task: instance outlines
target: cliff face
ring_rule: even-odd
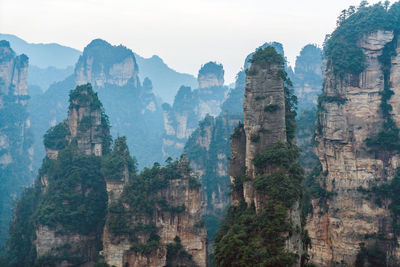
[[[399,250],[392,245],[390,240],[397,239],[393,234],[391,214],[389,208],[390,200],[382,200],[385,204],[377,205],[376,197],[386,199],[381,196],[367,197],[369,191],[391,181],[399,165],[399,157],[396,153],[386,152],[382,149],[372,153],[366,143],[367,138],[376,137],[381,130],[384,119],[381,109],[382,97],[385,90],[385,77],[380,59],[386,46],[394,39],[393,31],[379,31],[366,35],[360,39],[358,44],[366,58],[366,69],[357,76],[347,75],[343,81],[334,76],[332,69],[327,69],[324,79],[324,89],[318,114],[318,124],[319,130],[316,134],[317,145],[315,151],[321,162],[323,174],[320,179],[320,185],[328,192],[334,192],[328,199],[313,199],[314,209],[307,225],[312,240],[311,259],[315,263],[326,266],[338,262],[343,262],[349,265],[353,264],[360,249],[360,243],[364,243],[368,248],[377,240],[372,236],[380,234],[379,246],[385,251],[388,258],[398,261],[399,257]],[[399,127],[398,114],[399,110],[397,102],[399,83],[396,72],[397,68],[398,56],[392,56],[390,60],[391,69],[390,74],[390,80],[394,94],[389,102],[393,107],[393,119]],[[398,42],[394,43],[398,52]],[[321,202],[326,202],[322,207]]]
[[[104,179],[100,171],[102,153],[108,153],[111,140],[107,118],[102,111],[102,106],[96,95],[89,84],[80,86],[70,92],[70,104],[67,120],[50,129],[44,137],[47,156],[39,174],[39,185],[41,189],[41,194],[36,213],[35,234],[36,238],[34,242],[38,262],[50,261],[58,266],[62,266],[74,264],[83,265],[94,261],[101,246],[101,231],[104,221],[106,195]]]
[[[11,48],[8,42],[4,40],[0,42],[0,182],[0,246],[4,242],[11,213],[14,201],[19,195],[24,187],[31,183],[32,177],[32,157],[33,153],[32,142],[32,134],[30,128],[30,120],[26,108],[29,97],[27,90],[28,58],[24,55],[17,56]]]
[[[122,45],[114,46],[100,39],[95,39],[87,46],[76,64],[74,74],[63,81],[54,84],[42,95],[34,96],[30,107],[35,135],[39,137],[43,135],[48,128],[55,125],[64,119],[64,115],[67,110],[68,92],[77,85],[91,83],[109,116],[110,122],[113,126],[110,131],[114,136],[121,135],[127,136],[129,148],[135,151],[140,167],[149,166],[154,162],[163,160],[160,154],[162,143],[161,138],[164,131],[162,109],[153,91],[152,81],[146,77],[140,82],[138,76],[139,71],[133,52]],[[40,138],[36,139],[35,146],[35,167],[39,169],[44,153]]]
[[[124,188],[122,194],[109,204],[109,211],[103,237],[103,249],[102,254],[107,264],[118,267],[127,266],[147,266],[151,267],[158,266],[182,265],[191,266],[206,266],[206,234],[204,224],[201,219],[202,211],[202,205],[200,185],[190,173],[188,162],[183,158],[178,162],[169,162],[166,167],[155,166],[151,169],[147,169],[140,175],[132,177],[130,181]],[[148,185],[140,184],[144,179],[148,179]]]
[[[219,65],[214,62],[209,62],[204,65],[203,65],[199,71],[198,78],[199,88],[223,87],[224,83],[224,70],[222,69],[222,65]]]
[[[269,46],[264,49],[258,49],[251,59],[251,65],[247,73],[244,106],[244,121],[235,130],[231,137],[231,157],[229,173],[232,184],[232,201],[233,205],[229,210],[224,222],[216,238],[216,261],[218,266],[234,265],[245,257],[248,264],[275,265],[283,264],[283,257],[286,265],[300,265],[300,257],[295,257],[303,254],[302,230],[300,211],[301,188],[300,184],[302,173],[301,167],[296,163],[297,157],[296,147],[292,144],[294,116],[293,105],[290,95],[291,91],[285,87],[286,76],[283,57],[277,53],[273,47]],[[240,244],[234,242],[239,229],[245,233],[240,239],[245,241]],[[275,223],[282,225],[280,229],[274,228]],[[288,229],[299,229],[290,234]],[[252,255],[246,254],[247,250],[252,251]],[[261,259],[255,255],[264,255]],[[283,208],[278,213],[278,206]],[[274,233],[272,238],[268,233]]]
[[[120,86],[125,86],[131,79],[134,87],[138,87],[138,67],[133,52],[121,45],[119,46],[113,46],[106,42],[100,39],[95,39],[85,48],[83,54],[79,59],[75,67],[75,76],[76,84],[78,85],[90,83],[95,87],[103,87],[109,84]]]
[[[322,88],[322,53],[321,49],[314,45],[305,45],[301,51],[299,57],[298,55],[296,59],[295,70],[294,68],[295,73],[292,81],[294,85],[294,89],[297,97],[299,98],[298,109],[300,111],[305,109],[309,109],[317,105],[317,100],[318,96],[321,92]]]
[[[162,150],[163,156],[168,156],[175,157],[179,156],[182,151],[187,140],[197,127],[199,122],[208,114],[212,116],[216,116],[220,114],[221,110],[221,106],[225,97],[226,88],[223,86],[224,82],[224,71],[222,65],[213,62],[209,62],[200,68],[198,76],[199,88],[194,90],[189,87],[182,86],[179,90],[176,96],[172,107],[168,104],[163,104],[164,116],[164,128],[165,132],[163,138]]]

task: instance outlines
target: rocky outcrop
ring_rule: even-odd
[[[199,71],[198,76],[199,89],[205,88],[218,87],[222,87],[224,84],[224,71],[222,65],[214,62],[209,62],[204,65],[203,65]]]
[[[287,257],[286,265],[300,266],[300,257],[303,253],[303,248],[300,204],[301,196],[300,192],[301,168],[297,163],[296,149],[293,143],[293,134],[294,112],[289,89],[285,89],[287,78],[284,68],[284,59],[273,47],[269,46],[264,49],[258,49],[252,56],[251,65],[247,72],[244,106],[244,121],[236,128],[231,137],[231,157],[229,169],[229,173],[232,184],[232,201],[233,205],[229,210],[224,223],[216,239],[216,260],[219,265],[229,264],[234,265],[245,256],[250,265],[280,265],[283,258]],[[240,239],[247,240],[240,244],[233,242],[238,236],[234,227],[242,228],[245,233]],[[281,218],[281,224],[290,228],[273,229],[271,218]],[[231,257],[226,254],[248,250],[252,251],[252,255],[246,253]],[[280,214],[276,213],[279,202],[286,207]],[[259,258],[251,256],[260,253],[265,253],[265,257]],[[275,238],[269,237],[268,233],[275,232]],[[272,247],[277,250],[274,254],[270,254]],[[293,168],[300,171],[293,174]],[[254,242],[264,245],[254,246]],[[299,230],[293,232],[289,231],[295,228]],[[249,225],[250,221],[254,222],[253,226]],[[282,239],[276,238],[280,235]]]
[[[223,86],[224,82],[224,71],[222,65],[214,62],[209,62],[200,68],[198,76],[199,88],[194,90],[189,87],[183,86],[180,88],[176,96],[172,108],[168,103],[163,104],[164,116],[164,128],[165,132],[163,137],[162,152],[165,157],[169,156],[174,157],[179,156],[182,151],[187,140],[197,127],[199,122],[207,115],[216,116],[220,114],[221,110],[221,106],[225,98],[225,94],[227,88]]]
[[[30,118],[27,112],[27,104],[29,98],[27,88],[28,64],[28,57],[23,54],[18,56],[12,49],[7,41],[3,40],[0,43],[0,215],[0,247],[5,240],[9,221],[11,217],[11,211],[14,205],[16,199],[24,188],[32,182],[32,157],[33,155],[31,125]]]
[[[241,120],[241,115],[236,115],[225,114],[215,118],[211,116],[207,116],[200,122],[198,127],[188,140],[185,146],[184,152],[190,161],[194,172],[198,174],[203,188],[203,198],[206,204],[205,209],[205,215],[215,217],[219,219],[229,205],[231,200],[228,194],[229,185],[228,164],[228,160],[230,153],[229,145],[231,133]]]
[[[43,201],[39,202],[37,209],[38,216],[35,225],[35,234],[36,238],[33,242],[35,246],[37,260],[46,262],[48,259],[57,266],[83,265],[95,262],[100,246],[101,214],[105,212],[105,183],[100,171],[99,160],[103,153],[108,153],[111,140],[107,119],[102,110],[102,105],[93,91],[90,84],[78,86],[78,87],[70,93],[70,104],[68,114],[68,119],[49,130],[44,137],[47,156],[39,178],[39,184]],[[90,213],[93,219],[97,218],[89,230],[84,227],[91,219],[84,219],[76,226],[73,221],[74,214],[82,212]],[[54,196],[55,205],[61,204],[65,208],[50,208],[51,200]],[[65,168],[71,168],[72,174],[61,171]],[[98,168],[90,172],[85,172],[86,168]]]
[[[305,109],[311,109],[317,105],[317,99],[322,90],[322,52],[320,48],[315,45],[309,44],[302,48],[299,56],[297,56],[294,70],[295,72],[292,83],[293,82],[295,93],[298,98],[298,110],[301,111]]]
[[[188,162],[183,158],[178,162],[169,163],[166,167],[154,167],[141,177],[135,177],[125,186],[120,198],[116,199],[109,207],[110,212],[107,219],[103,237],[103,249],[101,253],[104,257],[107,264],[118,267],[127,266],[169,266],[172,260],[179,262],[183,260],[189,262],[188,266],[206,266],[206,234],[204,224],[201,219],[202,211],[202,205],[200,185],[190,173]],[[149,187],[136,183],[146,176],[149,181]],[[178,255],[174,249],[183,249],[183,253]],[[132,201],[132,197],[139,197],[138,202]],[[141,210],[143,206],[147,210]]]
[[[123,86],[127,84],[130,79],[135,87],[138,87],[138,67],[136,63],[135,57],[132,51],[121,45],[119,46],[113,46],[101,39],[95,39],[85,48],[83,54],[79,59],[75,67],[75,80],[77,85],[80,85],[90,83],[95,87],[103,87],[108,84],[112,85]]]
[[[324,88],[318,115],[315,151],[322,165],[322,170],[317,182],[326,193],[324,198],[314,198],[312,202],[314,209],[308,219],[307,228],[312,239],[311,260],[319,266],[328,266],[340,263],[347,265],[353,265],[361,249],[360,244],[368,248],[378,243],[389,264],[397,265],[400,256],[398,248],[392,242],[397,240],[392,227],[392,221],[390,209],[390,201],[385,195],[379,196],[375,195],[374,190],[380,186],[391,182],[399,165],[399,155],[381,148],[374,149],[366,145],[368,138],[375,138],[382,129],[385,119],[382,110],[382,99],[384,94],[387,75],[383,73],[383,64],[380,58],[394,38],[393,32],[379,30],[366,35],[359,39],[357,45],[365,56],[366,62],[366,68],[358,75],[347,75],[342,79],[336,76],[331,68],[327,68],[324,78]],[[396,125],[400,126],[398,115],[400,111],[398,106],[399,84],[397,77],[397,63],[400,59],[398,55],[390,58],[390,80],[394,94],[388,101],[393,107],[391,113]],[[379,205],[376,198],[381,199],[384,203]],[[398,52],[399,46],[397,41],[394,45]]]
[[[32,125],[36,136],[41,137],[49,127],[54,126],[63,120],[65,113],[68,109],[67,103],[69,90],[77,85],[90,83],[101,101],[109,117],[112,136],[127,136],[129,148],[135,151],[140,167],[151,166],[154,161],[162,162],[163,158],[160,153],[162,146],[162,136],[164,131],[163,122],[163,115],[161,106],[153,91],[153,86],[151,80],[145,77],[141,82],[138,77],[139,71],[134,54],[131,50],[121,45],[114,46],[103,40],[96,39],[86,46],[75,67],[74,74],[63,81],[52,84],[48,90],[42,95],[34,96],[30,108],[34,122]],[[40,137],[35,142],[35,166],[39,169],[44,153]]]

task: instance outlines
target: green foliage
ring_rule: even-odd
[[[380,106],[383,113],[383,117],[387,120],[383,123],[383,128],[378,134],[377,138],[366,138],[366,145],[376,151],[384,150],[385,151],[392,151],[400,149],[400,141],[399,134],[400,130],[396,124],[393,120],[391,115],[392,107],[388,102],[388,101],[394,93],[391,89],[390,75],[391,67],[391,58],[396,55],[397,36],[396,34],[395,38],[384,47],[383,52],[379,59],[384,76],[384,89],[381,93],[381,102]]]
[[[149,233],[149,237],[146,243],[136,242],[131,244],[131,249],[138,253],[140,253],[144,255],[148,255],[150,254],[159,247],[159,242],[161,238],[160,237],[157,233],[155,227],[152,227],[150,232]]]
[[[270,146],[266,151],[255,156],[253,162],[259,175],[253,181],[254,187],[260,195],[265,196],[260,211],[255,212],[254,205],[249,206],[243,201],[237,206],[231,206],[223,223],[215,238],[215,266],[289,266],[295,263],[300,255],[289,253],[285,250],[286,233],[292,234],[295,230],[288,218],[288,210],[297,201],[301,199],[302,193],[301,183],[303,176],[303,170],[297,162],[298,154],[297,148],[293,145],[280,142],[274,146]],[[244,181],[249,181],[244,174],[242,177],[235,177],[235,182],[232,189],[241,195]],[[302,232],[303,240],[307,247],[310,241],[306,232]],[[308,260],[304,256],[304,261]]]
[[[90,83],[87,84],[78,86],[73,90],[71,90],[69,94],[69,98],[70,108],[78,108],[82,106],[90,106],[92,110],[101,109],[102,109],[102,104],[99,99],[97,93],[94,92],[92,87]]]
[[[9,238],[7,242],[7,254],[0,261],[6,263],[1,266],[19,267],[31,267],[36,257],[36,250],[32,242],[36,239],[35,228],[33,221],[33,217],[39,197],[40,193],[39,187],[33,187],[25,190],[22,195],[15,208],[15,215],[10,225],[9,234]]]
[[[377,243],[372,247],[370,248],[365,247],[365,243],[361,243],[360,246],[360,250],[357,255],[356,257],[355,266],[358,267],[362,267],[371,266],[381,267],[388,266],[387,263],[386,256],[386,252],[381,249]],[[368,265],[365,264],[368,263]]]
[[[160,192],[168,187],[170,180],[179,179],[188,179],[189,188],[191,185],[195,188],[200,187],[196,179],[190,176],[190,170],[189,163],[183,158],[179,161],[173,161],[169,158],[165,167],[160,166],[157,162],[152,168],[146,168],[139,174],[133,173],[130,178],[129,183],[125,186],[121,197],[118,201],[110,203],[108,207],[107,225],[110,232],[117,236],[124,236],[128,237],[131,245],[131,249],[141,254],[148,255],[158,248],[160,239],[157,233],[157,227],[152,223],[143,223],[143,221],[147,221],[153,217],[155,212],[167,212],[173,214],[178,214],[183,212],[187,209],[184,205],[174,206],[169,204],[164,197],[160,196]],[[139,239],[138,235],[143,236],[148,236],[147,241],[143,242]],[[114,150],[118,147],[116,142]]]
[[[127,175],[133,172],[136,173],[136,160],[130,156],[129,150],[126,141],[126,137],[120,137],[115,140],[114,144],[114,148],[112,152],[104,156],[103,155],[101,169],[102,174],[106,179],[116,181],[122,181],[124,177],[124,172],[126,167]]]
[[[366,34],[379,30],[392,30],[397,26],[392,13],[396,11],[388,11],[381,2],[371,6],[360,6],[357,10],[353,7],[351,7],[347,10],[342,11],[342,14],[338,21],[338,26],[332,34],[325,42],[325,55],[327,59],[327,68],[331,68],[336,76],[343,78],[348,74],[359,75],[365,68],[365,57],[361,49],[356,43]]]
[[[299,153],[295,147],[279,141],[276,145],[268,147],[266,151],[263,152],[256,155],[253,160],[254,165],[260,172],[269,165],[282,166],[285,168],[289,168],[292,163],[298,158]]]
[[[113,202],[108,205],[107,218],[107,222],[108,230],[115,235],[120,236],[120,235],[129,234],[130,230],[129,226],[128,225],[128,213],[125,209],[122,203],[123,202],[118,201],[117,202]]]
[[[244,126],[242,122],[239,122],[238,126],[236,127],[230,137],[230,139],[239,138],[241,137],[243,129]]]
[[[92,125],[92,120],[90,116],[84,116],[79,122],[78,126],[78,130],[84,132],[90,129]]]
[[[250,141],[254,143],[258,143],[260,140],[260,135],[254,134],[250,136]]]
[[[282,203],[286,208],[290,208],[301,196],[301,187],[299,181],[294,181],[293,177],[289,177],[282,168],[280,170],[269,175],[257,177],[254,181],[254,186],[257,191],[262,193],[267,196],[272,198],[280,203]]]
[[[346,103],[347,99],[340,97],[336,96],[332,96],[320,95],[318,99],[319,106],[323,103],[321,102],[336,103],[342,105]]]
[[[214,75],[218,78],[216,79],[223,79],[224,77],[224,70],[222,64],[219,64],[215,62],[208,62],[200,68],[198,75],[198,76],[210,74],[216,74]]]
[[[284,252],[285,240],[283,233],[292,231],[290,224],[287,219],[288,214],[286,208],[280,204],[273,201],[266,201],[263,211],[256,213],[253,207],[248,207],[246,203],[242,202],[237,206],[231,206],[215,239],[215,260],[216,266],[289,266],[295,263],[296,259],[296,254]]]
[[[70,134],[69,128],[67,122],[64,121],[49,129],[44,136],[44,145],[49,148],[52,149],[60,150],[65,148],[68,144],[68,142],[67,138]]]
[[[180,239],[177,235],[174,239],[174,243],[167,244],[166,267],[185,266],[193,266],[193,267],[197,266],[193,260],[191,255],[185,250],[181,243]]]
[[[191,177],[193,176],[189,177],[189,188],[193,190],[193,189],[197,189],[201,187],[201,183],[199,181],[196,177]]]
[[[0,170],[0,243],[0,247],[3,246],[7,236],[9,222],[10,222],[16,197],[19,197],[25,187],[32,183],[34,176],[32,172],[29,168],[31,162],[29,150],[32,146],[34,138],[32,132],[27,126],[27,121],[28,117],[27,106],[23,104],[21,100],[26,100],[25,97],[15,96],[15,87],[9,86],[7,95],[0,92],[0,99],[2,99],[2,105],[0,113],[0,134],[6,141],[6,145],[0,149],[0,157],[7,155],[11,157],[12,161],[6,164],[2,163]],[[0,79],[0,83],[5,82]]]
[[[280,106],[277,104],[270,104],[268,105],[264,108],[265,113],[266,112],[268,112],[273,113],[280,109]]]
[[[379,186],[375,186],[368,190],[361,188],[357,190],[364,194],[368,194],[370,196],[374,196],[375,202],[377,205],[382,206],[382,200],[391,200],[389,207],[392,217],[393,222],[392,225],[394,232],[395,236],[400,236],[400,168],[397,168],[396,173],[392,180],[390,184],[384,184]]]
[[[272,46],[267,46],[265,49],[261,48],[257,49],[250,60],[251,63],[258,65],[263,68],[264,68],[271,65],[272,64],[282,65],[283,67],[284,62],[284,58],[278,53],[276,51]],[[248,73],[246,74],[250,75],[252,74]],[[252,67],[250,67],[251,71]]]
[[[46,225],[50,227],[61,225],[65,231],[86,235],[94,233],[100,229],[104,223],[106,207],[107,195],[105,188],[105,181],[100,171],[101,165],[101,158],[92,155],[88,156],[79,154],[71,148],[67,148],[59,153],[58,160],[52,161],[46,172],[48,176],[49,186],[45,193],[41,195],[34,217],[35,224]]]
[[[94,39],[84,50],[84,54],[89,58],[93,58],[93,71],[99,72],[103,70],[104,67],[104,73],[108,73],[109,68],[114,64],[119,63],[129,57],[133,59],[135,65],[135,69],[138,69],[136,62],[135,56],[131,50],[122,45],[117,46],[113,46],[107,42],[101,39]]]

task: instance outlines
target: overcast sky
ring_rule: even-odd
[[[29,42],[38,43],[49,43],[54,42],[81,50],[93,39],[102,38],[115,45],[122,44],[143,56],[149,57],[157,53],[171,68],[196,75],[201,65],[209,61],[217,61],[224,65],[226,82],[231,83],[242,66],[246,55],[265,42],[277,41],[283,44],[290,65],[294,65],[296,57],[304,45],[311,43],[321,45],[326,34],[334,29],[339,12],[351,5],[358,5],[360,0],[195,0],[56,0],[0,0],[0,33],[14,34]],[[374,3],[379,1],[368,1]]]

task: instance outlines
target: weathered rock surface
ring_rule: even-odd
[[[164,127],[165,133],[163,137],[162,152],[164,156],[178,157],[182,151],[189,136],[194,132],[198,125],[199,121],[205,118],[207,114],[215,117],[219,115],[221,111],[221,106],[225,98],[227,88],[223,86],[224,82],[224,71],[222,66],[213,62],[209,62],[200,69],[198,77],[199,88],[194,90],[189,87],[182,86],[179,90],[176,96],[172,107],[168,104],[163,104],[164,118]]]
[[[171,177],[166,188],[157,191],[153,197],[160,200],[165,200],[165,205],[172,207],[185,207],[184,212],[178,212],[168,211],[158,204],[150,217],[142,217],[140,220],[140,215],[134,212],[126,214],[130,227],[135,227],[141,224],[155,224],[160,240],[157,248],[146,254],[133,250],[133,240],[127,235],[118,235],[109,231],[106,223],[103,236],[103,250],[101,253],[104,257],[106,262],[111,266],[121,267],[126,266],[146,266],[150,267],[157,266],[166,266],[167,262],[167,250],[168,245],[173,243],[175,238],[179,237],[184,250],[191,256],[196,266],[206,266],[206,234],[204,225],[201,218],[202,214],[203,206],[201,190],[198,186],[194,188],[190,181],[187,171],[187,167],[182,167],[182,171],[183,177],[174,179]],[[138,232],[135,238],[145,243],[148,238],[148,234]],[[128,203],[122,202],[126,210],[135,210]],[[180,164],[187,166],[188,163],[183,159]]]
[[[95,87],[103,87],[109,84],[120,86],[123,86],[127,84],[129,80],[133,80],[134,87],[138,87],[138,67],[133,52],[121,45],[119,46],[113,46],[106,42],[100,39],[95,39],[86,47],[82,55],[79,59],[75,67],[75,80],[77,85],[80,85],[90,83]]]
[[[384,121],[380,108],[381,100],[381,94],[384,89],[384,77],[378,57],[382,55],[383,47],[393,39],[393,31],[377,31],[363,37],[358,43],[366,57],[367,68],[358,76],[354,77],[348,76],[341,81],[335,77],[330,69],[325,72],[323,97],[334,98],[342,101],[322,101],[318,114],[318,128],[315,139],[317,145],[315,151],[322,165],[323,173],[320,183],[321,187],[330,192],[334,192],[330,198],[313,200],[313,213],[308,218],[307,226],[312,242],[312,247],[310,251],[311,261],[320,266],[329,266],[342,263],[349,267],[354,264],[356,256],[360,249],[360,243],[369,244],[366,235],[380,234],[387,240],[393,238],[390,212],[388,208],[389,203],[378,206],[373,199],[369,199],[360,189],[367,190],[390,182],[400,162],[399,156],[392,153],[378,153],[370,152],[365,142],[366,138],[376,136],[381,129]],[[399,55],[391,58],[392,66],[391,80],[394,94],[389,102],[393,107],[393,118],[399,127],[399,88],[398,69]],[[389,247],[388,253],[399,259],[399,248],[393,247],[383,241],[385,247]]]
[[[261,174],[259,168],[255,167],[254,160],[256,156],[277,144],[287,142],[286,117],[286,105],[284,77],[281,75],[284,71],[283,60],[282,63],[265,63],[253,62],[247,72],[246,81],[243,117],[243,124],[238,126],[232,135],[231,148],[231,157],[229,169],[230,180],[234,186],[236,183],[236,179],[240,180],[244,177],[242,190],[233,190],[232,201],[232,205],[238,205],[240,201],[245,201],[250,208],[254,203],[257,212],[263,211],[264,201],[269,197],[254,188],[254,180],[262,174],[266,176],[273,173],[277,170],[273,165],[265,167]],[[285,251],[294,253],[298,255],[302,255],[303,249],[300,233],[293,233],[286,236]],[[289,219],[293,226],[298,229],[301,229],[301,221],[299,199],[294,204],[288,211]],[[300,260],[295,265],[300,267]],[[275,49],[272,49],[274,54],[276,54]]]
[[[33,154],[31,124],[29,115],[27,111],[27,104],[29,98],[27,88],[28,66],[28,57],[23,54],[18,56],[13,50],[8,42],[4,40],[0,40],[0,247],[6,239],[8,226],[15,200],[18,198],[23,189],[31,183],[33,179],[32,170],[32,160]]]

